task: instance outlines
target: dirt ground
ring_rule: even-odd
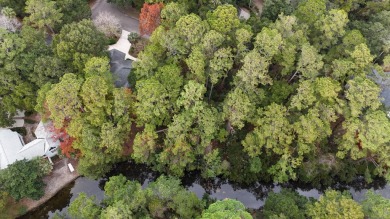
[[[259,14],[261,14],[263,9],[263,0],[253,0],[253,4],[258,10]]]
[[[41,116],[37,113],[35,113],[27,117],[24,117],[24,119],[26,119],[30,121],[36,121],[34,122],[36,123],[32,124],[25,122],[23,126],[25,127],[27,132],[26,136],[23,136],[23,139],[25,143],[26,144],[36,139],[35,135],[33,134],[37,127],[41,119]]]

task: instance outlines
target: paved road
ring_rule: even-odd
[[[130,32],[135,32],[139,33],[139,23],[138,19],[134,18],[138,15],[130,16],[122,12],[117,6],[113,4],[107,3],[107,0],[97,0],[93,6],[91,7],[92,15],[92,19],[93,19],[101,12],[108,12],[112,15],[119,19],[123,29]]]

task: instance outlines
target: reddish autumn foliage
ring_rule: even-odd
[[[73,156],[71,155],[78,157],[79,155],[79,154],[72,146],[73,142],[75,139],[71,137],[67,136],[69,137],[65,139],[61,142],[60,141],[60,146],[62,154],[69,158]]]
[[[159,26],[160,22],[160,16],[161,10],[164,6],[163,3],[159,3],[153,4],[144,3],[144,4],[141,10],[139,21],[140,34],[145,36],[145,34],[149,35]]]
[[[65,127],[58,129],[51,125],[52,126],[48,127],[49,131],[54,134],[51,136],[53,140],[58,140],[60,141],[60,145],[61,153],[67,157],[70,158],[73,156],[79,157],[78,156],[80,155],[79,151],[78,151],[72,147],[72,144],[75,139],[69,136],[66,131]]]

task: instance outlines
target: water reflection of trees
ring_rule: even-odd
[[[222,190],[225,192],[230,193],[239,190],[245,190],[254,195],[255,199],[264,201],[268,195],[268,193],[274,190],[276,184],[263,182],[258,182],[250,184],[239,183],[230,181],[227,179],[222,177],[218,177],[210,179],[205,179],[201,177],[201,171],[192,171],[185,173],[181,180],[184,187],[188,188],[195,185],[201,186],[207,194],[212,194]],[[330,186],[316,187],[307,183],[303,183],[298,181],[292,181],[288,183],[280,184],[278,186],[295,190],[299,189],[305,191],[315,190],[322,194],[328,188],[340,190],[350,190],[351,188],[358,192],[365,189],[375,189],[373,190],[383,189],[386,185],[386,181],[382,178],[375,178],[372,183],[366,183],[363,177],[358,177],[350,183],[335,183]],[[136,180],[142,185],[156,180],[161,174],[153,170],[148,166],[140,164],[136,164],[133,162],[129,161],[116,164],[106,177],[101,180],[98,186],[103,190],[105,184],[111,176],[115,176],[121,174],[130,180]],[[222,189],[222,185],[230,185],[232,188],[225,191],[227,189]],[[203,190],[195,191],[200,198],[203,194]]]
[[[162,174],[155,171],[154,171],[149,167],[147,165],[137,164],[131,161],[126,161],[128,162],[122,162],[117,164],[113,166],[112,170],[108,173],[107,173],[105,177],[101,179],[99,183],[99,189],[100,187],[103,191],[104,190],[104,186],[111,176],[116,176],[121,174],[125,176],[128,180],[134,181],[138,181],[142,186],[145,182],[151,182],[156,180],[156,179]]]

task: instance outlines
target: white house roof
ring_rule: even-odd
[[[34,133],[37,138],[46,139],[46,141],[49,145],[49,149],[51,147],[58,147],[60,143],[59,140],[53,137],[55,135],[48,127],[52,126],[52,122],[50,121],[45,123],[45,125],[41,120]]]
[[[239,8],[239,18],[244,20],[248,20],[250,17],[250,11],[244,8]]]
[[[40,121],[34,133],[37,138],[45,138],[47,137],[47,133],[45,129],[45,126],[44,126],[42,121]]]
[[[23,143],[19,134],[8,129],[0,129],[0,169],[3,169],[17,160],[21,160],[20,155],[19,157],[18,152],[22,149],[23,145]]]
[[[37,139],[25,145],[23,141],[21,136],[16,132],[14,132],[8,129],[0,129],[0,170],[5,168],[16,161],[25,159],[30,160],[36,157],[43,156],[49,150],[49,146],[45,139]]]
[[[18,153],[19,156],[27,159],[31,159],[35,157],[42,156],[46,153],[49,148],[45,140],[46,139],[36,139],[31,142],[25,145]]]

